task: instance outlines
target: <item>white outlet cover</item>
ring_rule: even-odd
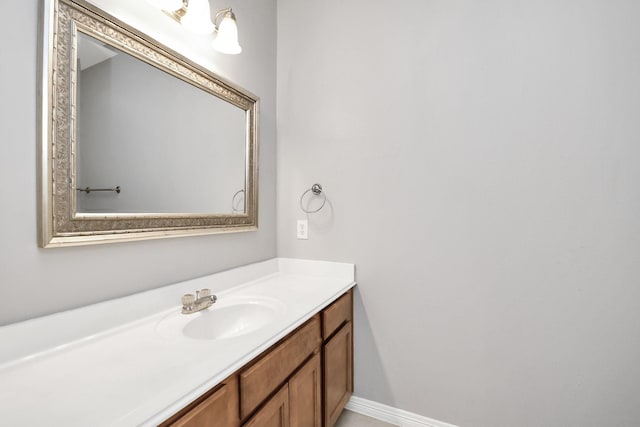
[[[304,219],[305,220],[297,220],[297,226],[296,233],[297,239],[308,239],[308,220]]]

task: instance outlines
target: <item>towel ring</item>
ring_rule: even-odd
[[[311,188],[306,190],[300,197],[300,207],[302,211],[308,214],[315,213],[321,210],[324,206],[327,200],[326,196],[323,192],[322,186],[319,183],[313,184]],[[314,196],[318,196],[322,195],[323,198],[322,203],[317,209],[311,210],[306,209],[303,205],[303,199],[310,191]]]
[[[244,212],[244,189],[240,189],[242,190],[239,190],[233,195],[232,200],[232,212],[235,213]],[[239,209],[240,205],[241,204],[242,204],[242,209]],[[242,198],[238,197],[242,194]],[[241,200],[241,203],[237,202]]]

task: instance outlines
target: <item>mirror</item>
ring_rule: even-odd
[[[77,149],[76,171],[77,213],[174,213],[231,214],[239,201],[233,199],[236,193],[244,191],[246,146],[246,112],[241,109],[122,51],[79,31],[77,39]],[[91,191],[105,186],[107,191]],[[107,190],[116,187],[121,191]]]
[[[78,0],[54,1],[45,40],[58,42],[43,53],[47,94],[42,100],[40,171],[42,188],[40,246],[49,247],[236,231],[255,230],[257,226],[257,97],[196,65],[84,1]]]

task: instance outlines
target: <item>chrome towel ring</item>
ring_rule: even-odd
[[[321,210],[324,206],[327,200],[326,195],[323,191],[322,187],[319,183],[314,183],[311,188],[306,190],[300,197],[300,207],[302,211],[308,214],[317,212]],[[323,198],[321,205],[317,209],[311,210],[306,209],[303,204],[304,197],[310,192],[311,192],[313,196],[322,196]]]

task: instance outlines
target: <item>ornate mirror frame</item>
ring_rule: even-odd
[[[39,246],[44,248],[183,236],[256,230],[258,220],[257,141],[258,97],[219,77],[83,0],[50,0],[44,2],[42,27],[43,41],[41,48],[41,84],[39,88],[39,178],[38,183],[40,223]],[[245,211],[238,214],[195,214],[191,213],[165,214],[98,214],[76,213],[75,163],[77,150],[76,129],[76,106],[75,93],[77,78],[75,60],[77,48],[77,34],[79,30],[115,47],[246,111]]]

